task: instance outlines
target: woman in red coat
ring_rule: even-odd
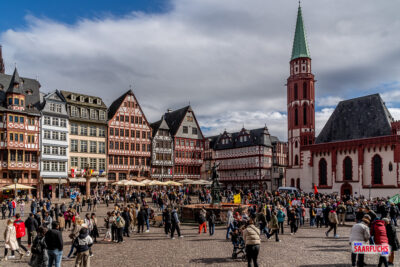
[[[375,237],[374,238],[374,241],[376,245],[388,245],[389,243],[386,230],[386,225],[385,221],[381,220],[377,220],[373,223],[372,227],[372,231],[371,236]],[[388,267],[388,255],[380,255],[378,266],[379,267],[380,267],[383,263],[385,267]]]

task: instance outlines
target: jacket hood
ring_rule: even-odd
[[[88,235],[88,229],[86,228],[82,228],[81,230],[80,228],[79,237],[81,239],[83,239],[87,237]]]
[[[330,213],[335,213],[335,211],[333,210],[331,210]]]
[[[378,226],[385,226],[385,222],[382,220],[376,220],[374,224]]]

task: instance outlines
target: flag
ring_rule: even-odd
[[[171,175],[172,173],[172,169],[170,167],[168,170],[168,174]]]
[[[83,169],[81,171],[81,176],[84,177],[86,171],[87,170]]]
[[[101,176],[104,171],[105,170],[100,169],[102,170],[99,170],[99,175]]]
[[[240,194],[236,194],[235,196],[234,194],[234,203],[236,204],[240,204],[241,202],[241,198]]]
[[[71,177],[74,178],[76,177],[75,169],[71,168]]]
[[[318,194],[318,190],[316,185],[314,185],[314,194]]]
[[[389,199],[389,202],[396,204],[398,204],[400,201],[400,195],[398,194],[396,194],[396,195]]]

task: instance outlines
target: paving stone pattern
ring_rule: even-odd
[[[207,234],[197,235],[198,228],[194,225],[182,225],[183,239],[176,238],[174,241],[166,237],[162,228],[152,227],[149,233],[134,234],[129,238],[124,238],[125,242],[120,244],[100,242],[93,246],[94,257],[91,258],[91,266],[97,267],[104,266],[149,266],[153,267],[158,266],[247,266],[247,262],[232,259],[232,243],[224,239],[226,231],[224,226],[217,226],[214,236]],[[289,234],[289,229],[285,227],[285,235],[280,235],[281,243],[274,242],[274,237],[268,240],[263,236],[259,258],[259,266],[300,267],[332,267],[351,266],[350,255],[350,247],[348,239],[350,231],[350,226],[338,227],[339,239],[334,239],[333,237],[325,238],[326,228],[318,229],[306,227],[300,228],[297,234],[293,236]],[[10,260],[6,262],[0,262],[0,266],[28,266],[28,258],[24,256],[22,260]],[[107,209],[102,204],[96,213],[100,224],[101,238],[104,232],[103,219]],[[0,256],[3,257],[4,245],[3,234],[6,223],[3,219],[0,223]],[[367,266],[377,266],[378,260],[378,255],[366,255]],[[68,237],[68,232],[64,232],[64,256],[69,252],[71,242]],[[63,260],[62,266],[74,266],[74,260]],[[395,262],[395,266],[400,266],[398,257]],[[26,246],[26,238],[22,238],[24,242]]]

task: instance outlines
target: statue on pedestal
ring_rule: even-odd
[[[212,175],[211,177],[212,181],[211,188],[212,204],[220,204],[221,201],[220,196],[220,189],[219,176],[217,170],[219,166],[219,163],[217,166],[214,162],[214,166],[212,168]]]

